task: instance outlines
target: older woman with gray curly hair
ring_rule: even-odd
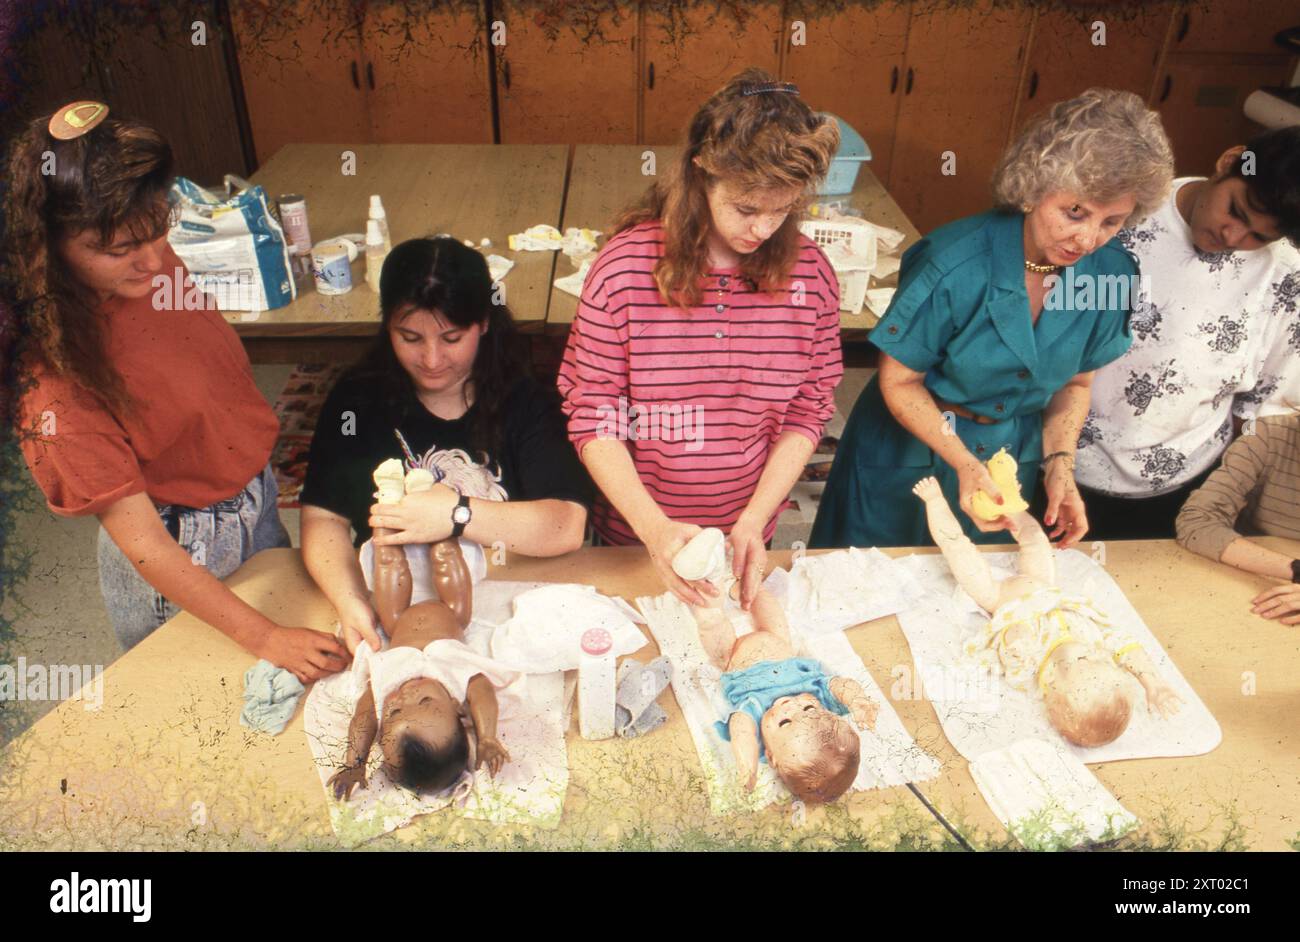
[[[1158,116],[1133,93],[1092,88],[1076,98],[1057,104],[1030,124],[1004,154],[993,179],[996,209],[940,227],[906,252],[894,301],[869,338],[881,351],[879,372],[860,396],[849,419],[824,492],[810,541],[811,547],[927,545],[930,541],[923,506],[905,497],[919,478],[935,476],[949,501],[957,501],[966,515],[962,528],[974,542],[1007,542],[1008,516],[987,520],[972,510],[972,497],[982,489],[998,503],[1015,495],[1000,494],[984,463],[1004,448],[1016,462],[1021,496],[1032,501],[1042,467],[1047,501],[1044,521],[1063,548],[1076,544],[1088,530],[1085,508],[1073,479],[1073,454],[1088,409],[1093,372],[1129,348],[1130,295],[1136,291],[1137,264],[1113,237],[1162,203],[1173,178],[1172,152]]]

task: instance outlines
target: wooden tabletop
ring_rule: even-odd
[[[34,849],[316,848],[338,846],[329,824],[325,797],[305,738],[301,708],[280,737],[257,735],[238,725],[244,672],[254,659],[219,633],[183,613],[107,669],[101,709],[87,712],[80,701],[66,700],[0,754],[0,845]],[[1092,767],[1100,779],[1142,821],[1137,840],[1158,845],[1283,849],[1300,835],[1300,723],[1300,631],[1251,616],[1248,599],[1269,583],[1192,556],[1169,542],[1107,543],[1107,567],[1223,728],[1223,744],[1206,756],[1106,763]],[[952,844],[946,828],[907,787],[853,794],[832,805],[795,814],[790,805],[774,805],[757,814],[717,819],[709,813],[697,757],[675,699],[669,693],[659,698],[670,719],[664,727],[641,739],[588,742],[569,731],[570,780],[562,821],[556,830],[495,827],[440,811],[375,842],[466,847],[937,847]],[[910,697],[897,678],[915,667],[895,617],[851,628],[846,635],[911,735],[944,766],[940,777],[917,786],[928,802],[976,848],[1012,844],[977,792],[964,760],[951,747],[928,700]],[[237,594],[278,622],[331,629],[335,614],[308,578],[295,549],[260,553],[227,581]],[[656,591],[656,577],[641,549],[587,549],[553,560],[515,559],[492,576],[529,581],[585,582],[629,599]],[[658,653],[652,643],[633,655],[643,661]],[[773,552],[772,563],[788,566],[789,552]]]
[[[664,174],[680,158],[681,148],[677,146],[625,145],[577,145],[574,152],[561,228],[575,227],[595,229],[605,234],[601,244],[612,234],[612,224],[618,214],[642,195],[658,176]],[[920,234],[871,171],[868,164],[862,164],[849,201],[870,221],[905,233],[904,248],[919,240]],[[577,298],[553,287],[547,319],[548,326],[566,329],[576,316]],[[841,326],[848,331],[872,327],[877,319],[864,307],[863,311],[853,315],[841,313]],[[572,273],[574,269],[566,258],[558,258],[556,278]],[[895,275],[880,284],[887,286],[897,283]],[[656,176],[649,175],[645,170],[652,165]]]
[[[346,233],[364,233],[371,193],[382,196],[393,242],[444,232],[476,243],[486,236],[493,244],[487,252],[514,259],[515,265],[504,280],[507,302],[519,322],[544,322],[554,266],[554,252],[510,252],[506,237],[541,223],[558,226],[564,197],[568,150],[566,145],[367,144],[346,148],[332,144],[290,144],[281,149],[252,177],[273,203],[281,194],[296,193],[306,198],[310,232],[314,243]],[[378,297],[366,285],[363,257],[352,263],[353,289],[345,295],[320,296],[309,283],[291,304],[247,320],[242,312],[229,312],[226,317],[243,337],[365,336],[375,333],[379,319]],[[344,174],[344,150],[355,153],[355,175]]]

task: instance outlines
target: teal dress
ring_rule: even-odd
[[[869,336],[878,349],[925,376],[924,384],[935,397],[996,421],[990,425],[953,415],[953,431],[976,457],[986,461],[1004,446],[1019,463],[1019,479],[1025,500],[1034,500],[1042,454],[1042,413],[1054,394],[1077,374],[1095,370],[1121,356],[1130,347],[1129,312],[1136,289],[1137,264],[1115,239],[1058,273],[1063,278],[1035,324],[1031,320],[1024,281],[1023,214],[993,211],[946,224],[910,248],[903,256],[899,288],[886,314]],[[910,490],[924,476],[936,477],[968,536],[976,542],[1009,542],[1007,532],[981,533],[958,507],[958,474],[891,415],[874,377],[854,406],[834,459],[810,538],[810,548],[931,545],[923,504]]]

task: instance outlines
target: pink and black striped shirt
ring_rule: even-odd
[[[817,442],[835,409],[833,393],[842,376],[837,282],[834,270],[816,243],[801,235],[799,257],[784,290],[761,294],[734,269],[712,269],[705,278],[701,303],[688,309],[665,304],[652,273],[663,252],[663,227],[655,220],[625,230],[609,240],[589,270],[558,378],[571,440],[579,452],[595,437],[617,437],[626,443],[642,483],[666,514],[674,520],[729,530],[753,496],[772,447],[781,433],[794,430]],[[593,527],[610,544],[639,543],[631,527],[601,494],[592,510]],[[764,539],[772,538],[776,516],[766,524]]]

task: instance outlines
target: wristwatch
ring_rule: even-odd
[[[472,514],[469,504],[470,497],[462,493],[456,506],[452,511],[451,518],[454,525],[451,535],[452,538],[459,538],[471,520]]]
[[[1300,583],[1300,559],[1293,559],[1291,563],[1292,579],[1290,580],[1294,583]]]

